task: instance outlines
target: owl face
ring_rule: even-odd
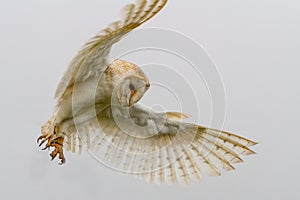
[[[149,81],[145,78],[133,76],[128,76],[130,77],[126,77],[121,83],[118,90],[117,95],[119,103],[124,107],[129,107],[131,106],[140,100],[144,94],[149,88],[150,86]]]

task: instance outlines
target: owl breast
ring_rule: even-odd
[[[90,113],[89,110],[94,110],[95,105],[105,107],[111,103],[111,99],[113,92],[120,80],[128,75],[128,74],[136,76],[143,77],[147,79],[145,75],[141,69],[136,65],[132,63],[125,61],[117,59],[112,62],[106,69],[103,74],[95,76],[91,76],[87,78],[82,82],[78,82],[73,86],[70,89],[65,95],[63,99],[59,104],[58,108],[59,112],[59,116],[56,121],[60,122],[67,118],[69,119],[86,113]]]

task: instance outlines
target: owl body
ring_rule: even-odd
[[[157,112],[146,106],[138,103],[150,86],[149,80],[143,71],[136,65],[127,61],[117,59],[110,62],[109,53],[113,45],[124,37],[131,31],[155,16],[166,4],[168,0],[137,0],[135,4],[128,4],[122,11],[122,19],[113,23],[89,40],[72,61],[58,86],[55,96],[56,103],[52,117],[42,127],[42,134],[38,139],[41,145],[46,142],[45,149],[54,148],[50,155],[53,160],[58,154],[62,164],[66,161],[62,149],[80,154],[83,148],[87,150],[96,158],[113,168],[136,175],[150,182],[163,183],[188,183],[192,180],[200,179],[203,174],[214,176],[220,175],[220,169],[229,171],[234,169],[233,164],[243,162],[241,156],[256,153],[249,148],[257,143],[237,135],[227,132],[182,121],[190,116],[177,112]]]
[[[75,84],[68,88],[65,93],[59,101],[56,107],[53,118],[55,119],[53,124],[59,125],[61,133],[67,132],[69,127],[74,125],[75,121],[77,123],[81,123],[87,121],[95,116],[95,112],[98,111],[98,112],[107,108],[111,104],[113,91],[117,88],[121,81],[128,76],[135,76],[145,80],[149,85],[149,82],[146,76],[142,70],[136,65],[130,62],[118,59],[116,59],[109,65],[107,67],[104,73],[94,73],[98,74],[87,78],[82,82],[82,81],[75,82]]]

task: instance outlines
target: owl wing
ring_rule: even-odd
[[[77,126],[78,139],[71,139],[66,137],[66,143],[65,148],[75,151],[85,146],[94,157],[109,167],[119,170],[126,173],[129,173],[153,183],[189,183],[190,181],[200,179],[204,174],[214,176],[219,176],[221,169],[229,171],[234,169],[233,164],[243,162],[241,156],[256,153],[249,148],[257,143],[245,138],[226,132],[208,128],[193,124],[186,123],[181,121],[182,117],[169,118],[170,113],[157,113],[145,107],[134,105],[127,113],[107,111],[99,113],[97,117],[87,122]],[[76,134],[70,134],[70,137],[75,137]]]
[[[55,99],[58,101],[64,94],[67,90],[68,87],[72,87],[75,82],[83,81],[88,78],[94,76],[101,75],[104,71],[109,63],[108,64],[109,54],[112,46],[121,39],[128,33],[150,19],[154,16],[164,7],[168,0],[137,0],[136,4],[130,4],[124,7],[121,13],[122,15],[122,19],[113,23],[103,30],[84,45],[82,49],[72,61],[57,88],[55,95]]]

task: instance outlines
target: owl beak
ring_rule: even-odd
[[[133,97],[136,95],[137,91],[138,90],[132,90],[131,93],[129,101],[129,108],[133,103]]]
[[[149,89],[150,87],[150,83],[147,83],[146,85],[146,89]]]

